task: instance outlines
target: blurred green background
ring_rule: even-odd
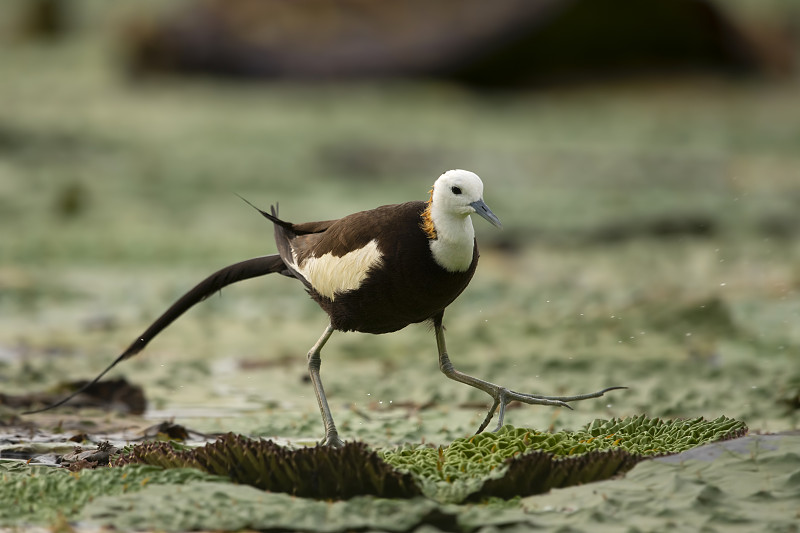
[[[475,221],[482,257],[475,279],[445,315],[452,360],[457,368],[523,392],[574,394],[620,384],[631,389],[577,404],[574,412],[528,406],[508,412],[507,423],[542,429],[575,428],[595,418],[641,414],[676,417],[727,415],[744,420],[754,431],[796,428],[800,403],[800,89],[796,72],[797,42],[789,39],[781,69],[736,76],[708,72],[636,74],[508,89],[483,90],[437,78],[347,81],[257,80],[167,75],[136,77],[126,67],[128,21],[177,11],[180,3],[68,1],[65,31],[52,38],[25,29],[31,2],[4,1],[0,10],[0,386],[9,395],[40,390],[67,379],[88,379],[103,368],[178,296],[216,269],[246,258],[275,252],[271,226],[233,194],[238,193],[261,207],[280,201],[282,217],[292,221],[333,218],[383,204],[423,198],[438,175],[449,168],[468,168],[484,178],[486,201],[505,224],[502,231]],[[144,386],[151,405],[144,421],[172,417],[197,429],[296,438],[320,437],[322,429],[311,385],[305,381],[305,354],[323,330],[327,319],[296,282],[274,275],[233,286],[189,312],[139,355],[113,372]],[[322,376],[342,436],[377,444],[445,440],[471,433],[481,420],[488,398],[439,374],[433,334],[423,325],[389,335],[335,334],[323,354]],[[725,1],[728,16],[762,34],[791,23],[799,13],[793,1]],[[44,425],[69,417],[69,409],[32,418]],[[107,415],[105,421],[130,425],[130,419]]]

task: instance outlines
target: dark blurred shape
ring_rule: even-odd
[[[189,431],[183,426],[170,421],[165,421],[161,423],[147,428],[143,432],[145,439],[170,440],[184,441],[190,439]]]
[[[0,153],[5,152],[9,152],[19,150],[24,145],[25,141],[24,134],[19,130],[4,123],[0,123]]]
[[[779,392],[778,403],[783,405],[790,411],[795,411],[800,410],[800,374],[797,374],[789,378],[788,382],[779,388]]]
[[[800,215],[796,212],[791,213],[785,212],[783,213],[774,213],[763,216],[759,223],[759,228],[762,234],[771,237],[782,239],[793,239],[800,231]]]
[[[283,78],[313,80],[400,77],[445,78],[476,86],[503,87],[588,79],[620,74],[705,70],[727,74],[759,71],[759,56],[741,33],[710,0],[503,0],[457,0],[385,2],[366,0],[206,0],[191,3],[165,20],[131,24],[128,33],[129,66],[133,73],[165,72],[214,75],[247,78]]]
[[[78,182],[71,182],[61,186],[61,188],[57,191],[54,204],[54,211],[62,218],[73,218],[84,212],[88,204],[89,195],[84,185]]]
[[[143,390],[140,386],[131,384],[123,378],[98,382],[73,399],[68,405],[81,408],[92,407],[132,414],[143,414],[148,406]],[[87,381],[75,381],[60,385],[59,390],[52,392],[21,395],[8,395],[0,393],[0,405],[5,405],[13,408],[26,409],[40,405],[49,405],[63,398],[65,393],[77,390],[86,385]]]
[[[623,242],[638,238],[670,239],[686,237],[707,238],[715,236],[718,232],[718,226],[716,221],[712,216],[702,213],[677,213],[669,215],[654,216],[650,218],[636,218],[629,220],[613,222],[597,228],[589,234],[587,240],[597,244]]]
[[[54,39],[64,36],[68,30],[68,17],[72,2],[65,0],[26,0],[23,4],[20,26],[22,36],[26,38],[45,40]]]

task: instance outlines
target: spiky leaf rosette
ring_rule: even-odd
[[[282,447],[271,441],[255,440],[229,433],[214,442],[193,450],[179,450],[169,443],[157,442],[133,446],[115,464],[142,463],[160,466],[166,468],[193,467],[215,475],[225,476],[237,483],[249,485],[272,492],[283,492],[302,497],[326,499],[348,499],[358,495],[373,495],[389,498],[405,498],[421,495],[420,490],[411,475],[396,471],[363,443],[346,443],[343,448],[320,447],[293,449]]]

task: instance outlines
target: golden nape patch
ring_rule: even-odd
[[[362,248],[351,251],[340,257],[336,256],[329,252],[319,257],[312,256],[306,259],[303,264],[296,267],[297,271],[308,280],[317,292],[334,301],[336,293],[343,293],[358,289],[366,278],[370,270],[382,264],[382,255],[378,248],[377,240],[373,239]]]
[[[425,210],[421,215],[422,221],[420,224],[421,228],[430,240],[435,240],[437,237],[435,226],[431,214],[431,210],[433,202],[433,188],[430,191],[430,197]]]

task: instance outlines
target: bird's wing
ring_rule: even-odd
[[[374,209],[358,212],[334,221],[310,223],[308,227],[312,224],[324,225],[324,231],[297,236],[291,241],[298,263],[310,256],[318,258],[330,253],[333,257],[340,257],[363,248],[373,241],[377,241],[384,250],[397,244],[406,232],[418,230],[424,202],[408,202],[401,204],[386,205]]]
[[[272,206],[269,213],[249,204],[275,224],[275,238],[280,256],[292,274],[310,290],[319,290],[310,276],[312,270],[323,269],[329,296],[340,285],[353,286],[352,275],[362,279],[366,272],[379,261],[386,248],[394,247],[397,237],[398,224],[416,229],[419,223],[419,216],[424,206],[424,202],[409,202],[403,204],[389,205],[355,213],[339,219],[295,224],[278,218],[277,206]],[[322,263],[316,263],[316,269],[309,269],[308,260],[326,258]],[[336,261],[352,253],[350,261]]]
[[[372,210],[355,213],[335,221],[323,232],[296,236],[285,243],[292,255],[292,268],[318,293],[332,300],[339,294],[357,289],[375,270],[403,252],[410,242],[407,238],[409,232],[422,234],[419,224],[422,201],[404,204],[383,206]],[[388,268],[394,268],[395,263],[391,263]]]

